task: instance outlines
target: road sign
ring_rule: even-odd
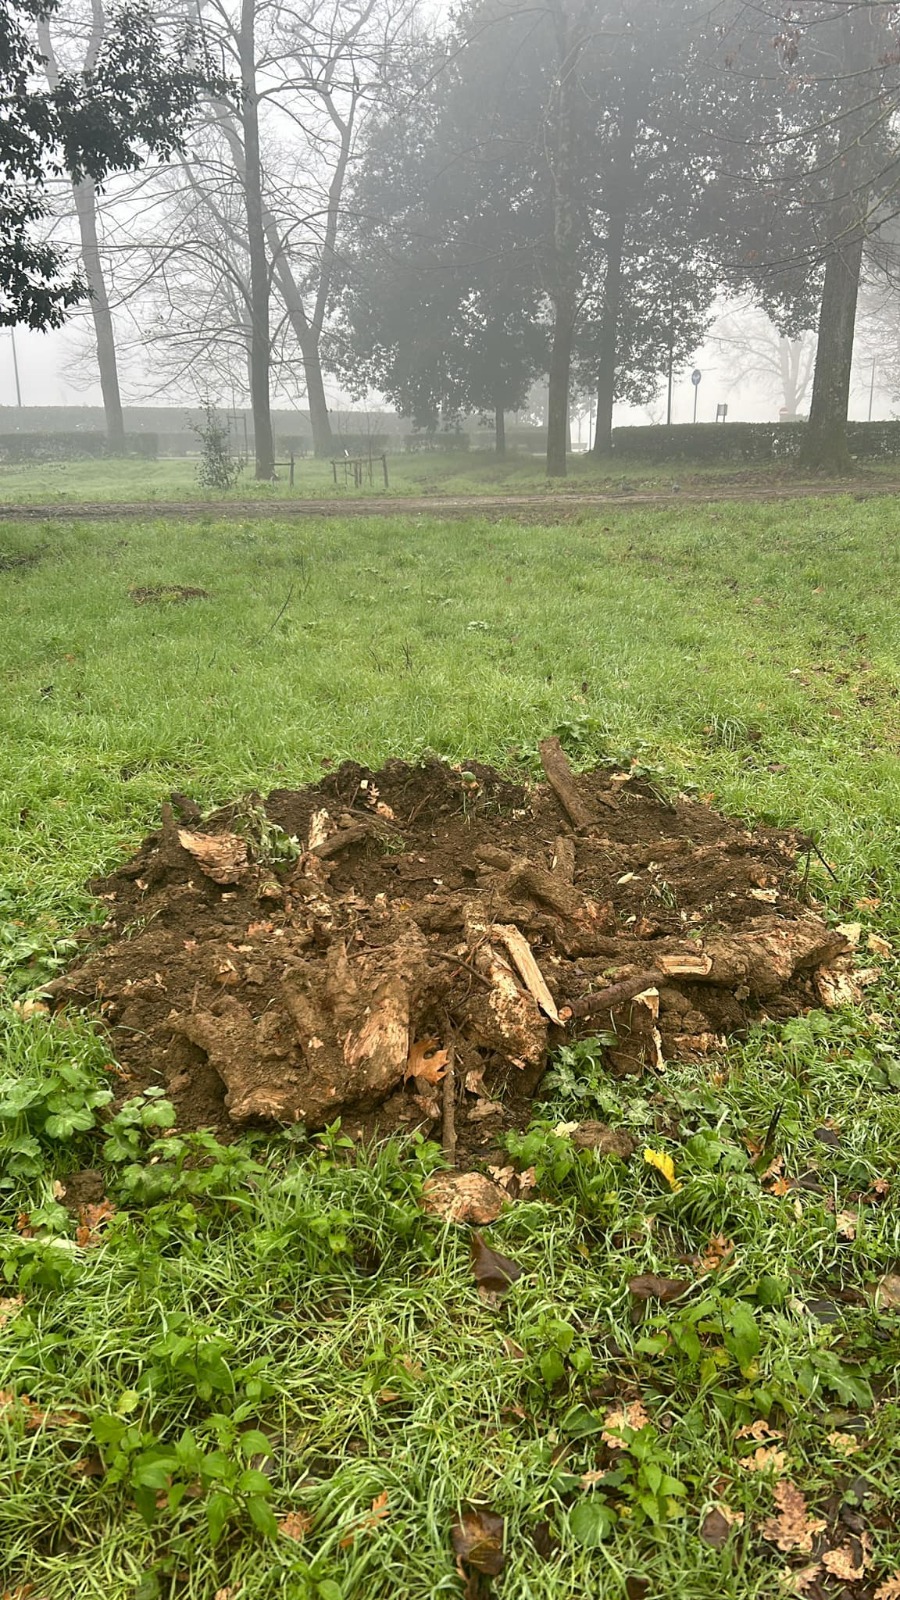
[[[695,387],[700,384],[702,376],[701,370],[696,368],[692,371],[691,378],[691,382]]]

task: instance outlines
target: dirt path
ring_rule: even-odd
[[[520,515],[540,521],[559,520],[587,510],[603,510],[610,507],[691,504],[738,501],[761,502],[850,495],[857,500],[900,494],[900,481],[847,480],[768,485],[728,484],[646,491],[599,493],[559,491],[488,495],[374,496],[364,498],[227,501],[139,501],[79,502],[68,504],[0,504],[0,521],[89,520],[116,520],[139,516],[152,519],[216,517],[242,519],[250,517],[273,519],[409,516],[463,517]]]

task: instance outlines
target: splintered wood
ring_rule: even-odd
[[[573,1033],[600,1033],[611,1072],[662,1071],[667,1058],[701,1058],[758,1016],[783,1016],[854,993],[867,974],[855,969],[848,930],[830,928],[799,895],[793,873],[797,836],[760,828],[755,834],[683,796],[665,803],[627,773],[574,775],[557,738],[540,746],[547,786],[518,787],[487,768],[391,763],[376,775],[347,763],[312,789],[275,791],[265,803],[266,826],[255,833],[249,818],[263,815],[260,797],[206,817],[183,795],[163,807],[162,826],[116,874],[93,887],[103,898],[109,941],[44,990],[48,1003],[95,1003],[132,1088],[162,1083],[177,1105],[180,1126],[300,1121],[312,1129],[377,1112],[382,1126],[434,1125],[450,1158],[514,1119],[522,1121],[553,1049]],[[272,860],[266,856],[273,829],[295,847]],[[868,959],[883,957],[870,941]]]

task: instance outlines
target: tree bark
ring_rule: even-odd
[[[97,188],[92,179],[71,184],[79,229],[83,267],[90,293],[90,306],[95,336],[96,351],[107,434],[107,447],[111,455],[120,456],[125,454],[125,434],[119,382],[115,334],[99,243],[97,220]],[[38,18],[38,38],[49,88],[55,91],[59,82],[59,71],[51,36],[49,17]],[[85,53],[84,70],[88,73],[94,66],[105,29],[105,20],[101,0],[92,0],[90,33]]]
[[[609,207],[603,308],[601,317],[597,385],[597,417],[592,452],[596,458],[611,453],[613,410],[617,369],[618,339],[622,295],[624,247],[629,215],[629,184],[638,129],[638,106],[636,94],[630,94],[625,102],[612,175],[612,190]]]
[[[274,218],[267,214],[266,227],[275,273],[289,319],[300,348],[303,364],[314,453],[317,457],[326,458],[334,454],[334,445],[322,371],[318,338],[307,317],[300,292],[278,236]]]
[[[495,405],[495,450],[498,457],[504,457],[506,453],[505,418],[504,407],[502,401]]]
[[[250,351],[250,382],[257,480],[271,481],[275,476],[273,436],[270,409],[270,370],[271,352],[269,318],[270,284],[263,216],[261,164],[256,86],[255,0],[242,0],[239,40],[240,63],[243,93],[241,113],[245,169],[244,178],[248,252],[250,267],[251,346]]]
[[[554,310],[553,328],[549,368],[547,466],[548,477],[565,477],[567,469],[568,417],[571,356],[577,316],[578,286],[578,249],[575,180],[576,153],[575,105],[578,65],[584,41],[584,6],[570,9],[570,0],[552,0],[551,8],[557,43],[557,68],[550,108],[551,175],[553,194],[553,243],[551,272],[548,291]]]
[[[872,8],[850,6],[842,21],[843,104],[832,194],[831,245],[826,263],[809,421],[797,463],[807,469],[847,472],[852,468],[846,432],[856,314],[869,194],[865,140],[871,120],[871,71],[876,66],[878,51],[872,28],[878,24],[870,14]]]
[[[96,352],[106,427],[108,452],[114,456],[123,456],[126,449],[124,419],[120,392],[115,334],[98,240],[96,186],[92,180],[88,179],[72,186],[80,233],[82,259],[90,293],[90,306],[95,336]]]

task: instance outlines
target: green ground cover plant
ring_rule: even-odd
[[[0,1593],[46,1597],[339,1600],[476,1595],[545,1600],[562,1595],[752,1600],[805,1591],[871,1597],[900,1569],[898,1424],[900,1063],[892,941],[898,940],[898,558],[891,502],[846,499],[775,504],[633,509],[552,525],[430,519],[89,524],[4,525],[0,537],[4,688],[0,756],[0,1226]],[[87,1017],[52,1021],[28,1000],[72,953],[75,930],[97,912],[82,884],[132,849],[173,787],[207,806],[253,789],[302,784],[349,755],[370,763],[434,753],[533,771],[539,737],[556,729],[576,765],[610,758],[641,765],[660,786],[692,787],[730,813],[808,828],[835,876],[813,857],[813,892],[875,939],[880,977],[863,1006],[765,1027],[711,1062],[613,1082],[590,1042],[564,1049],[544,1083],[531,1127],[509,1138],[508,1165],[533,1179],[484,1237],[522,1271],[500,1298],[479,1295],[466,1231],[423,1213],[420,1193],[442,1154],[422,1140],[363,1145],[338,1126],[319,1136],[248,1134],[233,1144],[179,1130],[164,1094],[142,1094],[114,1111],[115,1063]],[[504,1518],[502,1571],[457,1564],[452,1535],[472,1508]],[[574,1148],[564,1125],[588,1116],[629,1131],[639,1147],[629,1162]],[[73,1211],[65,1183],[90,1170],[97,1193]],[[499,1562],[488,1536],[481,1566]]]

